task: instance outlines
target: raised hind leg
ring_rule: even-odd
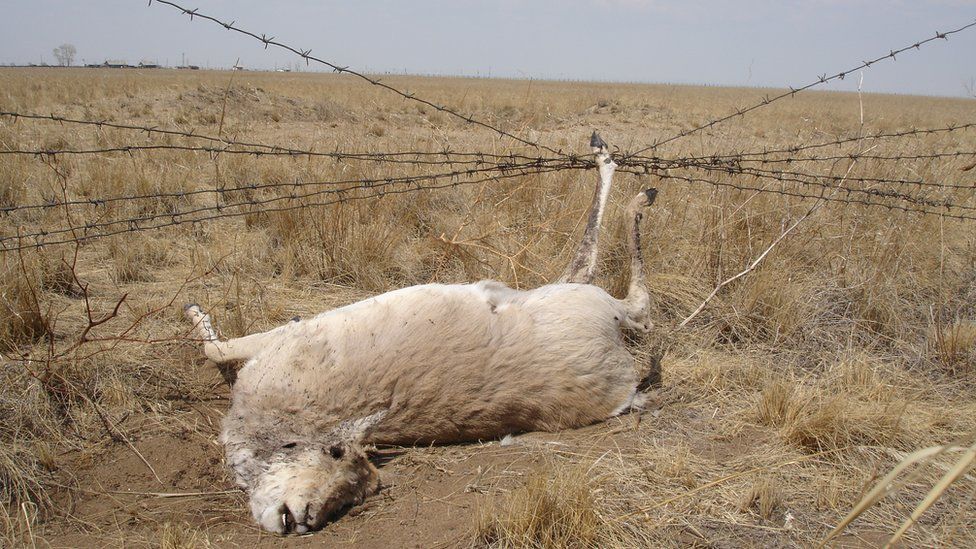
[[[219,363],[248,360],[271,343],[279,336],[278,332],[285,327],[279,327],[270,331],[233,339],[221,341],[209,315],[203,312],[199,305],[189,304],[184,307],[184,313],[186,317],[193,325],[194,334],[203,344],[204,354],[212,361]]]
[[[646,282],[646,270],[641,251],[641,240],[640,225],[643,215],[643,209],[649,207],[655,200],[657,193],[656,189],[652,188],[639,193],[631,202],[627,210],[627,217],[632,223],[628,236],[628,245],[631,258],[631,267],[630,282],[627,296],[623,300],[626,311],[625,325],[629,328],[645,333],[649,331],[653,326],[650,320],[650,297]]]
[[[612,160],[607,144],[595,131],[591,137],[591,146],[596,157],[599,170],[599,182],[595,190],[586,227],[581,241],[573,258],[557,282],[591,284],[596,274],[596,265],[598,254],[598,245],[599,233],[606,204],[610,193],[614,171],[617,166]]]

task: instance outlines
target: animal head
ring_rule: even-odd
[[[338,517],[351,506],[359,504],[368,496],[379,490],[379,473],[369,460],[362,446],[363,437],[386,413],[381,412],[364,418],[342,422],[329,432],[314,436],[278,438],[271,449],[267,443],[268,438],[228,441],[228,459],[237,474],[238,481],[249,492],[251,513],[264,530],[281,534],[302,533],[321,528]],[[232,438],[232,434],[225,432],[225,437]]]

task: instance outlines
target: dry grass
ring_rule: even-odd
[[[516,490],[492,509],[485,511],[481,516],[477,532],[479,542],[492,547],[507,548],[519,547],[568,549],[572,548],[595,547],[600,536],[601,521],[595,506],[592,481],[586,467],[579,465],[543,469],[525,480],[524,486]]]
[[[636,343],[643,364],[663,356],[659,407],[636,428],[601,440],[599,448],[570,454],[541,450],[548,465],[485,509],[478,528],[481,542],[501,546],[636,546],[806,544],[822,539],[860,498],[866,486],[915,449],[948,443],[976,430],[976,289],[976,234],[971,224],[853,206],[828,205],[818,210],[774,250],[756,271],[725,288],[688,330]],[[527,176],[505,182],[224,220],[97,240],[79,247],[76,274],[87,287],[94,316],[102,317],[127,293],[117,317],[93,330],[92,337],[126,334],[122,345],[94,341],[52,363],[45,359],[73,345],[87,322],[85,303],[69,269],[75,249],[65,246],[0,257],[0,501],[4,506],[1,543],[87,525],[68,518],[49,502],[69,497],[54,489],[110,452],[129,452],[111,433],[124,432],[138,445],[142,429],[211,438],[217,427],[189,428],[181,418],[215,391],[197,372],[198,352],[184,342],[179,304],[193,299],[215,313],[224,335],[241,335],[390,289],[418,283],[471,281],[488,276],[522,288],[544,284],[560,272],[580,231],[594,175],[571,172]],[[322,150],[510,150],[493,136],[335,75],[226,73],[156,71],[2,70],[0,104],[7,108],[187,129]],[[656,184],[662,193],[646,221],[655,322],[663,334],[695,308],[717,283],[741,270],[811,204],[719,188],[619,176],[608,217],[603,286],[619,294],[626,284],[621,205],[640,188]],[[394,78],[397,85],[559,148],[582,152],[593,127],[614,144],[628,149],[689,127],[758,95],[755,90],[655,86]],[[192,191],[255,182],[286,182],[428,173],[430,169],[319,159],[164,153],[60,158],[54,165],[21,156],[0,161],[0,205],[166,191]],[[755,149],[830,139],[857,131],[857,96],[811,92],[660,152],[669,156]],[[973,101],[867,95],[865,132],[940,125],[971,119]],[[0,224],[0,233],[91,222],[100,218],[161,214],[214,203],[214,194],[110,204],[99,209],[13,213]],[[905,536],[911,545],[972,545],[973,479],[964,476]],[[109,146],[155,141],[144,135],[3,119],[0,123],[0,147]],[[944,470],[937,466],[865,512],[850,526],[854,536],[894,532]],[[851,175],[971,182],[970,157],[935,161],[857,162]],[[976,135],[971,131],[874,143],[876,155],[976,149]],[[187,546],[211,539],[192,528],[136,517],[123,531],[147,545]],[[976,206],[972,191],[928,189],[928,196]],[[799,163],[798,170],[843,176],[849,165]]]

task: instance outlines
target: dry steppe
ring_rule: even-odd
[[[657,186],[661,194],[644,222],[656,331],[632,344],[641,371],[661,370],[646,411],[578,430],[443,447],[378,449],[384,490],[321,533],[281,539],[258,531],[228,473],[216,437],[231,389],[186,336],[181,304],[198,301],[231,338],[397,288],[426,282],[460,282],[494,278],[521,289],[542,285],[558,276],[580,235],[596,174],[574,169],[326,206],[249,214],[0,255],[0,546],[299,547],[318,545],[368,547],[746,547],[813,546],[825,537],[877,480],[914,450],[973,439],[976,424],[976,222],[840,202],[819,206],[749,274],[730,284],[684,329],[675,329],[721,281],[743,270],[816,201],[651,176],[618,175],[606,220],[601,285],[619,296],[626,280],[623,204],[642,187]],[[346,77],[328,74],[38,68],[0,70],[0,109],[178,129],[320,151],[464,151],[533,153],[532,149]],[[95,206],[12,211],[0,218],[0,237],[214,205],[217,194],[194,191],[262,183],[345,180],[434,172],[445,168],[311,157],[272,157],[166,150],[84,155],[0,155],[0,207],[132,195],[150,197]],[[385,81],[554,148],[584,155],[593,129],[624,151],[638,148],[754,101],[771,90],[436,78],[390,77]],[[807,92],[656,150],[664,158],[783,147],[855,135],[973,121],[976,101],[960,99]],[[0,149],[56,149],[193,143],[178,137],[0,117]],[[890,187],[853,178],[916,179],[974,185],[973,155],[944,158],[792,163],[796,171],[852,178],[849,185]],[[960,454],[951,452],[912,470],[912,480],[860,516],[839,539],[844,546],[882,545]],[[905,534],[907,547],[976,546],[976,479],[966,473]],[[976,130],[854,142],[817,153],[839,155],[860,150],[887,157],[976,150]],[[901,191],[975,207],[976,190],[909,186]],[[754,188],[803,189],[799,184],[708,172],[693,175]],[[87,333],[86,300],[96,320],[110,314],[124,296],[115,316]],[[257,194],[291,192],[279,185]]]

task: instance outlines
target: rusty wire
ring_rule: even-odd
[[[429,190],[434,190],[509,179],[522,176],[564,171],[573,167],[566,165],[527,164],[513,167],[470,168],[443,173],[410,176],[349,180],[345,182],[328,181],[322,182],[298,182],[262,186],[292,190],[286,193],[263,198],[245,197],[237,202],[221,203],[165,213],[154,213],[134,217],[91,222],[60,229],[46,230],[0,237],[0,251],[14,251],[79,241],[87,241],[118,234],[151,230],[178,225],[246,215],[337,204],[350,201]],[[211,189],[181,193],[165,193],[169,198],[180,198],[193,194],[212,193],[223,195],[248,191],[259,186],[239,186],[231,189]],[[272,203],[297,200],[302,202],[284,207],[267,207]],[[339,197],[328,201],[306,201],[311,198],[332,195]],[[353,191],[377,191],[369,195],[349,196]],[[329,188],[305,192],[296,191],[322,185]],[[423,181],[437,182],[445,179],[451,182],[434,185],[422,185]],[[101,206],[87,201],[75,201],[75,205]],[[479,174],[489,174],[477,179],[457,180]],[[235,212],[223,212],[234,208],[251,208]],[[65,202],[43,206],[45,207],[65,206]],[[145,195],[139,198],[159,198],[159,195]],[[133,197],[116,197],[121,200]],[[153,223],[157,220],[169,220]]]
[[[68,200],[53,198],[40,203],[15,205],[0,207],[0,215],[8,215],[18,211],[40,210],[84,206],[96,208],[119,202],[134,202],[172,198],[181,199],[207,194],[223,196],[237,192],[252,192],[273,189],[291,189],[320,186],[358,185],[385,182],[401,183],[421,179],[465,175],[490,172],[538,168],[565,170],[577,167],[591,167],[595,165],[590,161],[571,159],[560,160],[544,159],[505,163],[488,163],[479,167],[460,169],[445,173],[408,176],[397,176],[335,180],[250,183],[237,185],[198,189],[190,191],[174,191],[110,196]]]
[[[0,238],[0,251],[13,251],[94,239],[125,233],[152,230],[178,225],[246,215],[290,210],[427,190],[434,190],[510,179],[523,176],[577,170],[590,170],[596,165],[591,161],[567,160],[561,163],[539,162],[503,167],[469,168],[450,172],[409,176],[337,181],[325,181],[260,184],[182,192],[113,197],[117,200],[172,198],[183,199],[196,194],[216,194],[224,200],[228,195],[269,188],[292,191],[264,198],[244,197],[235,202],[226,202],[167,213],[155,213],[135,217],[92,222],[54,230],[13,235]],[[837,191],[830,197],[782,188],[757,187],[707,178],[676,174],[674,169],[666,170],[655,164],[642,165],[632,161],[618,170],[639,175],[653,174],[666,179],[800,198],[818,198],[832,202],[878,207],[924,215],[934,215],[952,219],[976,220],[976,216],[964,211],[976,211],[975,207],[883,189],[867,189],[837,186],[818,179],[808,179],[788,173],[770,173],[706,166],[686,166],[690,168],[731,176],[741,175],[788,184],[820,187],[822,192]],[[50,208],[71,205],[85,205],[97,208],[105,203],[81,200],[30,206]],[[321,196],[335,196],[328,201],[307,201]],[[282,201],[300,202],[284,206],[267,206]],[[353,191],[376,191],[371,194],[349,196]],[[460,181],[456,179],[485,174],[482,178]],[[297,190],[323,186],[329,188],[303,192]],[[437,182],[450,179],[447,183],[423,185],[422,181]],[[13,207],[8,213],[27,207]]]
[[[968,184],[943,181],[928,181],[920,179],[905,179],[852,175],[843,176],[827,174],[817,174],[777,168],[764,168],[742,164],[738,161],[720,161],[712,163],[701,161],[687,161],[680,163],[675,163],[672,167],[695,168],[732,174],[756,175],[767,176],[774,178],[783,177],[794,177],[838,181],[846,181],[864,184],[892,185],[903,187],[915,187],[919,189],[929,189],[946,190],[950,189],[967,190],[976,190],[976,182]],[[626,161],[626,166],[643,166],[642,162]],[[666,165],[659,163],[655,165]]]
[[[959,124],[950,124],[945,126],[926,128],[912,128],[889,132],[881,131],[869,134],[861,134],[842,137],[833,140],[771,149],[700,156],[684,157],[689,160],[740,160],[748,158],[763,158],[774,155],[783,154],[792,156],[805,151],[823,148],[841,146],[847,144],[871,140],[894,139],[908,137],[965,131],[976,127],[976,121]],[[635,153],[629,153],[622,156],[622,161],[627,161],[631,159],[654,159]],[[855,152],[845,155],[846,159],[869,158],[869,156]],[[899,156],[893,159],[911,159],[915,157],[910,156]],[[973,153],[963,152],[960,156]]]
[[[483,160],[530,160],[538,157],[513,153],[502,154],[494,153],[455,151],[448,149],[432,151],[363,152],[359,151],[320,151],[239,140],[167,128],[117,123],[108,121],[80,119],[52,114],[43,114],[0,110],[0,117],[8,117],[14,120],[23,119],[124,130],[145,133],[150,137],[154,134],[201,140],[220,145],[208,146],[190,146],[166,144],[134,145],[88,149],[62,149],[46,148],[25,150],[19,149],[0,150],[0,154],[21,154],[41,156],[71,155],[94,155],[106,153],[164,150],[254,155],[261,156],[322,157],[338,160],[364,160],[391,163],[416,164],[445,164],[458,163],[465,159],[475,164]]]
[[[212,22],[223,27],[227,30],[239,33],[257,40],[264,44],[265,49],[272,46],[291,52],[305,60],[307,64],[314,62],[330,68],[333,72],[353,76],[365,81],[372,85],[393,93],[405,99],[419,103],[471,124],[490,130],[502,136],[531,147],[544,150],[561,156],[562,152],[552,148],[515,135],[496,126],[440,104],[431,101],[402,90],[356,70],[320,58],[311,54],[311,49],[303,49],[291,46],[275,40],[275,37],[256,33],[236,26],[234,21],[227,22],[200,12],[198,8],[189,9],[169,0],[154,0],[159,4],[167,5],[180,11],[191,19],[198,18]],[[149,6],[154,1],[149,0]]]
[[[309,62],[319,63],[468,122],[491,130],[520,143],[554,153],[555,157],[451,151],[346,152],[291,148],[164,128],[0,110],[0,116],[109,128],[206,141],[208,145],[136,144],[95,148],[11,148],[0,150],[0,155],[27,155],[55,158],[61,155],[96,155],[164,151],[178,151],[261,156],[325,157],[337,160],[363,160],[404,164],[466,166],[452,171],[420,175],[324,181],[277,183],[258,183],[181,192],[164,192],[70,200],[66,198],[0,208],[0,215],[21,211],[88,206],[97,209],[111,203],[172,199],[185,200],[195,195],[215,194],[217,204],[166,213],[96,221],[60,229],[0,237],[0,252],[89,240],[124,233],[159,229],[170,226],[268,212],[277,212],[406,193],[509,179],[528,175],[594,168],[595,163],[521,138],[492,125],[401,90],[363,74],[311,55],[311,50],[298,49],[182,6],[167,0],[155,0],[191,16],[203,18],[231,30],[297,54]],[[847,137],[777,149],[669,159],[646,156],[641,153],[731,119],[887,59],[895,59],[895,55],[976,26],[975,22],[899,49],[832,76],[822,75],[817,81],[750,106],[634,152],[622,154],[618,160],[621,171],[644,175],[651,174],[680,181],[797,198],[860,205],[963,220],[976,220],[976,207],[878,186],[914,186],[918,189],[973,189],[976,185],[873,177],[824,175],[760,167],[769,164],[853,160],[901,161],[976,156],[976,151],[952,151],[929,154],[887,154],[852,153],[798,156],[800,152],[870,140],[891,139],[967,130],[976,126],[976,122],[933,128],[920,128]],[[758,187],[675,172],[694,169],[711,175],[740,176],[781,183],[780,188]],[[271,188],[280,194],[258,198],[248,194]],[[805,187],[819,187],[820,195],[801,191]],[[853,187],[853,182],[871,187]]]
[[[715,171],[732,175],[742,175],[785,183],[796,183],[806,186],[814,186],[826,189],[835,189],[839,183],[869,183],[873,182],[888,183],[888,181],[881,179],[852,176],[831,176],[811,174],[799,172],[764,170],[742,167],[734,169],[703,166],[693,166],[703,171]],[[864,195],[879,198],[894,199],[905,203],[923,206],[944,208],[948,211],[955,209],[961,210],[976,211],[976,206],[972,206],[950,202],[946,199],[933,199],[929,197],[918,196],[897,190],[872,187],[866,188],[844,186],[838,190],[848,195]],[[971,190],[976,190],[976,185],[967,187],[951,187]],[[919,185],[924,183],[910,182]]]
[[[696,133],[762,108],[788,97],[794,97],[796,94],[835,80],[842,80],[851,73],[870,67],[874,64],[888,60],[896,60],[897,55],[916,49],[935,41],[946,40],[952,35],[965,31],[976,26],[976,20],[969,23],[945,32],[937,32],[933,36],[896,49],[889,50],[889,53],[872,59],[863,61],[858,65],[829,76],[825,73],[812,82],[797,88],[790,86],[788,91],[771,97],[767,94],[759,101],[745,108],[737,108],[732,112],[724,116],[710,120],[693,128],[676,133],[669,137],[637,150],[626,156],[634,156]]]
[[[795,190],[781,188],[757,187],[730,182],[672,173],[659,175],[663,179],[668,179],[695,184],[702,184],[747,192],[751,192],[763,194],[773,194],[793,198],[821,200],[833,203],[881,208],[925,216],[933,216],[950,219],[970,221],[976,221],[976,216],[963,213],[954,213],[945,209],[934,210],[919,206],[915,206],[847,196],[841,197],[826,194],[827,189],[823,189],[820,194],[808,193]],[[624,167],[617,170],[643,176],[644,171],[633,167]],[[843,193],[846,189],[842,187],[828,187]],[[876,197],[880,199],[886,197]]]

